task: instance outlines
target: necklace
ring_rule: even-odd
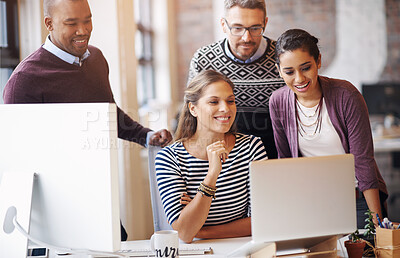
[[[295,111],[296,115],[296,122],[298,129],[299,132],[302,137],[307,136],[313,136],[320,132],[321,130],[322,118],[321,113],[323,100],[323,96],[322,95],[318,105],[316,109],[312,115],[306,115],[299,105],[297,98],[296,99],[296,107]],[[315,121],[310,124],[306,124],[301,121],[298,110],[307,118],[312,118],[316,116],[317,114]],[[311,133],[307,133],[305,127],[308,128],[313,126],[315,126],[315,130]]]
[[[320,105],[317,106],[319,107],[317,107],[312,115],[306,115],[302,109],[301,108],[298,102],[297,97],[296,100],[296,106],[305,117],[308,118],[314,117],[317,113],[320,107]]]

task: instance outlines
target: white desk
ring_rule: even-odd
[[[199,240],[192,243],[191,245],[195,245],[199,247],[211,247],[213,251],[213,254],[200,255],[180,256],[183,258],[224,258],[229,253],[250,241],[252,237],[243,237],[241,238],[229,238],[225,239],[203,240]],[[129,249],[140,249],[149,248],[150,244],[150,240],[139,240],[133,241],[122,242],[121,248],[122,250]],[[342,250],[343,247],[345,249],[343,244],[344,238],[338,240],[338,257],[347,257],[347,253],[346,250]],[[49,258],[57,257],[58,258],[88,258],[93,256],[81,255],[66,255],[58,256],[50,253]]]
[[[214,258],[219,258],[226,257],[226,255],[235,249],[251,241],[251,237],[244,237],[240,238],[229,238],[225,239],[203,240],[199,240],[195,241],[190,245],[195,245],[196,247],[205,248],[212,247],[212,254],[200,255],[186,255],[180,257],[189,258],[198,258],[200,257],[205,258],[209,257]],[[131,249],[136,250],[146,249],[150,249],[150,240],[138,240],[134,241],[127,241],[121,243],[121,250],[127,250]],[[49,258],[88,258],[93,257],[88,255],[58,255],[51,251],[50,250]],[[180,244],[186,245],[182,241]]]
[[[250,241],[251,241],[251,237],[244,237],[240,238],[229,238],[225,239],[203,240],[199,240],[195,241],[191,244],[202,248],[207,247],[211,247],[213,251],[213,254],[201,255],[181,256],[187,258],[211,257],[213,258],[226,257],[226,254]],[[138,241],[131,241],[123,242],[121,246],[121,250],[128,249],[136,249],[145,247],[149,248],[150,246],[149,240],[140,240]]]

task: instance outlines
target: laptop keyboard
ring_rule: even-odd
[[[191,255],[212,254],[212,250],[211,247],[202,247],[190,246],[186,246],[184,247],[180,247],[179,250],[179,254],[180,256]],[[150,249],[144,248],[142,249],[132,249],[120,250],[119,253],[127,254],[131,257],[154,257],[155,255]]]

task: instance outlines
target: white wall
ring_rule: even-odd
[[[172,104],[172,86],[171,73],[174,71],[170,61],[171,55],[171,42],[169,41],[170,31],[170,26],[172,26],[173,21],[169,20],[169,16],[168,12],[170,3],[166,0],[153,0],[152,5],[152,24],[154,33],[153,36],[153,48],[154,68],[155,100],[150,100],[147,106],[140,109],[140,115],[145,121],[146,119],[147,126],[154,130],[158,130],[168,127],[169,111]]]
[[[117,16],[116,1],[104,0],[89,0],[92,13],[93,30],[91,35],[90,44],[99,48],[103,53],[108,62],[110,71],[110,76],[109,76],[111,87],[116,101],[119,105],[121,103],[120,80],[120,76],[119,72],[120,66],[120,59],[118,47],[118,21]]]
[[[330,66],[325,70],[324,75],[331,77],[344,79],[350,81],[360,90],[362,83],[373,83],[378,81],[386,63],[387,55],[386,15],[385,10],[385,0],[336,0],[337,16],[336,18],[337,44],[336,56]]]
[[[168,28],[169,24],[168,17],[168,13],[164,10],[168,9],[168,4],[166,0],[153,0],[152,20],[153,24],[154,32],[154,60],[156,69],[155,72],[156,97],[159,102],[168,103],[171,99],[171,85],[170,83],[169,50],[168,34],[169,30]]]
[[[42,39],[41,31],[43,20],[43,16],[41,12],[41,0],[19,0],[20,7],[19,12],[20,44],[20,52],[21,60],[23,59],[36,50],[45,42]]]
[[[224,16],[224,6],[223,1],[214,1],[216,0],[212,1],[213,8],[214,26],[214,35],[215,41],[225,38],[225,34],[222,29],[220,21]]]

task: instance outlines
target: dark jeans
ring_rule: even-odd
[[[367,217],[367,215],[365,215],[365,212],[367,212],[368,208],[365,198],[358,198],[356,201],[357,219],[357,228],[359,229],[363,229],[365,225],[365,220]]]

